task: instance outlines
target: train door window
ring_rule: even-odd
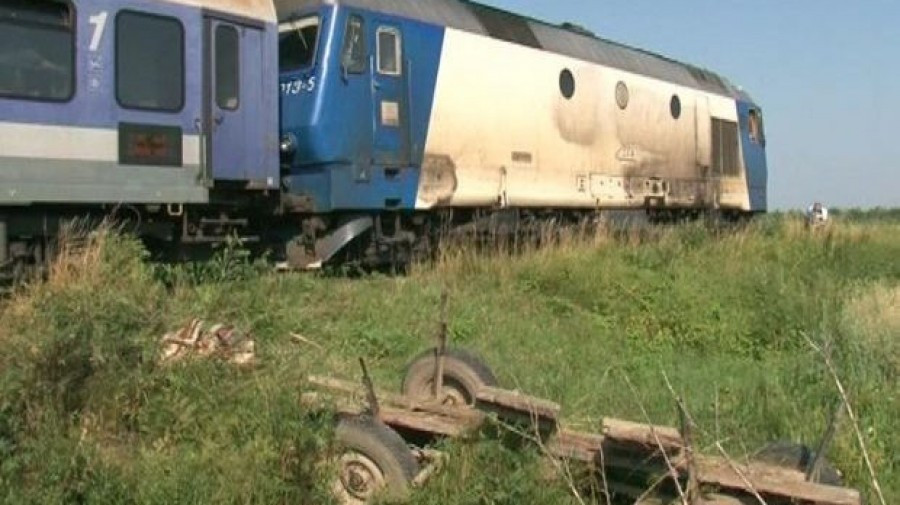
[[[315,59],[319,30],[319,16],[307,16],[294,20],[284,22],[279,25],[279,67],[282,72],[294,71],[311,65]]]
[[[4,97],[67,102],[73,95],[75,66],[74,11],[67,2],[40,0],[3,0],[0,4],[0,96]]]
[[[215,86],[216,102],[219,108],[227,110],[235,110],[239,107],[240,73],[239,44],[239,33],[235,27],[227,25],[217,25],[215,35]]]
[[[177,19],[131,11],[121,11],[116,17],[116,94],[119,104],[126,108],[173,112],[180,111],[184,104],[184,34],[182,25]]]
[[[363,19],[357,15],[351,15],[348,19],[346,29],[344,36],[341,62],[343,70],[349,73],[361,73],[365,71],[366,67],[366,52],[364,24]]]
[[[377,67],[379,73],[387,75],[400,75],[402,72],[401,67],[402,55],[400,31],[392,27],[380,26],[377,31]]]
[[[752,142],[761,144],[764,143],[764,136],[762,126],[762,118],[760,112],[754,108],[749,111],[748,122],[749,137]]]

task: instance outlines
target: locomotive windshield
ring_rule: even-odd
[[[310,65],[314,61],[319,29],[319,18],[315,16],[308,16],[298,19],[284,22],[279,25],[279,67],[282,72],[296,70]]]

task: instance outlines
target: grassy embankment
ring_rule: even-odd
[[[144,263],[142,249],[131,240],[100,235],[89,248],[64,254],[47,281],[27,287],[3,302],[0,326],[0,503],[327,503],[327,492],[319,462],[328,451],[328,420],[305,413],[296,400],[309,372],[357,377],[356,356],[366,357],[379,385],[396,390],[405,361],[432,342],[441,290],[449,290],[452,343],[480,350],[503,384],[561,402],[569,425],[589,429],[603,415],[643,421],[642,406],[654,422],[677,425],[677,415],[663,376],[668,377],[703,430],[698,444],[708,453],[717,439],[736,459],[774,438],[816,442],[838,397],[835,386],[812,342],[826,344],[848,390],[888,503],[900,501],[900,224],[897,220],[835,221],[825,233],[808,234],[794,217],[770,216],[741,231],[713,232],[700,225],[609,233],[518,256],[450,253],[434,267],[423,267],[405,277],[332,278],[313,275],[272,275],[228,253],[207,264],[163,268]],[[451,464],[412,499],[417,504],[463,504],[576,503],[563,483],[546,484],[538,451],[518,450],[486,438],[447,446]],[[156,364],[160,336],[194,317],[232,323],[255,334],[259,365],[247,370],[213,360],[195,360],[163,367]],[[851,424],[844,421],[828,454],[851,484],[873,496]],[[298,344],[288,336],[298,332],[323,347]]]

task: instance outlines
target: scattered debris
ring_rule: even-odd
[[[215,324],[203,330],[204,322],[199,319],[193,319],[187,325],[176,331],[165,334],[162,338],[162,349],[160,353],[160,364],[167,364],[179,361],[189,357],[213,357],[226,360],[236,365],[247,365],[255,362],[255,340],[251,334],[239,332],[233,325]]]
[[[309,345],[323,352],[324,347],[312,340],[298,333],[292,332],[290,335],[292,339],[296,342]]]

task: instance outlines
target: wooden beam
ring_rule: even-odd
[[[725,488],[747,490],[746,480],[759,494],[786,497],[819,505],[862,505],[859,492],[852,489],[807,482],[803,480],[803,473],[790,469],[757,463],[746,465],[734,463],[719,457],[697,458],[698,478],[701,483],[712,484]]]
[[[660,449],[660,444],[667,452],[681,450],[684,444],[681,434],[676,428],[638,423],[605,417],[602,421],[602,432],[604,436],[618,441]]]
[[[530,422],[535,423],[542,428],[555,428],[561,409],[559,404],[540,398],[531,396],[515,391],[486,386],[482,386],[476,394],[476,409],[496,412],[501,419],[516,422]]]
[[[461,437],[470,433],[479,427],[481,423],[467,423],[461,420],[432,413],[411,411],[383,406],[379,417],[381,421],[390,426],[413,430],[419,432],[452,437]]]
[[[458,420],[464,426],[478,426],[484,422],[484,414],[466,406],[452,406],[437,404],[432,401],[424,401],[414,400],[402,395],[393,394],[376,391],[378,398],[383,405],[404,409],[415,412],[427,412]],[[311,376],[308,379],[309,384],[315,387],[352,398],[357,403],[365,401],[365,389],[358,383],[329,377]]]

